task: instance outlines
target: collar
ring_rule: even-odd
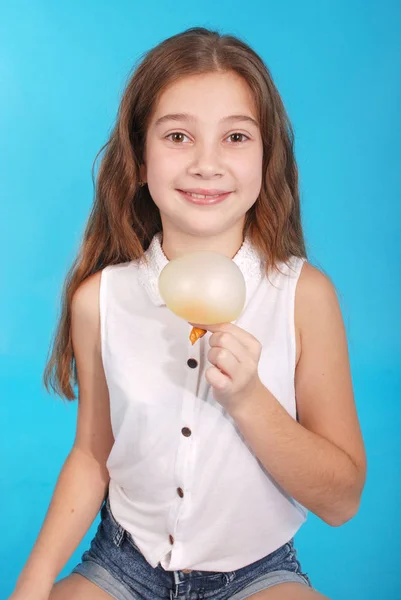
[[[153,303],[157,306],[165,306],[165,303],[160,294],[158,286],[158,282],[159,276],[162,270],[169,262],[163,251],[161,244],[162,233],[158,231],[153,238],[147,250],[138,262],[138,269],[139,279]],[[232,260],[240,269],[244,277],[246,288],[246,304],[263,277],[265,270],[264,262],[257,250],[252,244],[248,236]]]

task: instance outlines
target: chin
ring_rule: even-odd
[[[214,214],[201,214],[197,215],[191,214],[186,214],[183,210],[181,214],[162,215],[162,219],[163,229],[180,232],[186,235],[203,238],[219,236],[230,231],[235,231],[243,227],[245,220],[244,215],[228,215],[221,211],[214,211]]]

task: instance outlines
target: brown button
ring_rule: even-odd
[[[172,535],[170,533],[169,538],[170,544],[174,545],[172,544],[174,544],[174,539]]]
[[[193,358],[189,358],[187,362],[187,364],[190,368],[195,369],[198,365],[198,364],[197,360]]]
[[[181,431],[182,433],[185,437],[189,437],[190,436],[192,432],[191,431],[188,427],[183,427]]]
[[[184,492],[183,492],[182,488],[178,487],[180,488],[177,488],[177,492],[180,497],[182,498],[184,496]]]

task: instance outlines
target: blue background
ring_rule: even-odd
[[[206,26],[237,35],[253,46],[270,68],[295,129],[305,230],[311,262],[330,275],[338,290],[347,329],[356,401],[368,455],[368,478],[358,516],[340,528],[331,528],[312,514],[295,539],[302,566],[318,590],[335,600],[401,598],[399,583],[400,417],[401,413],[400,270],[400,194],[401,10],[399,1],[248,1],[243,4],[225,0],[196,3],[145,2],[77,0],[61,3],[38,0],[2,3],[0,30],[0,176],[2,217],[0,227],[2,293],[0,297],[1,456],[0,495],[2,542],[0,546],[0,599],[8,596],[35,540],[46,513],[61,466],[73,443],[77,403],[65,403],[44,393],[41,380],[50,338],[57,319],[62,282],[77,250],[93,198],[91,175],[92,160],[109,135],[129,72],[139,55],[165,38],[192,26]],[[78,561],[96,530],[97,519],[59,577],[66,576]]]

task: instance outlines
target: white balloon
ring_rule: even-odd
[[[159,279],[159,291],[169,309],[177,315],[189,322],[207,325],[234,321],[239,317],[244,307],[246,296],[246,285],[241,271],[234,261],[223,254],[207,251],[188,254],[170,261],[161,272]]]

